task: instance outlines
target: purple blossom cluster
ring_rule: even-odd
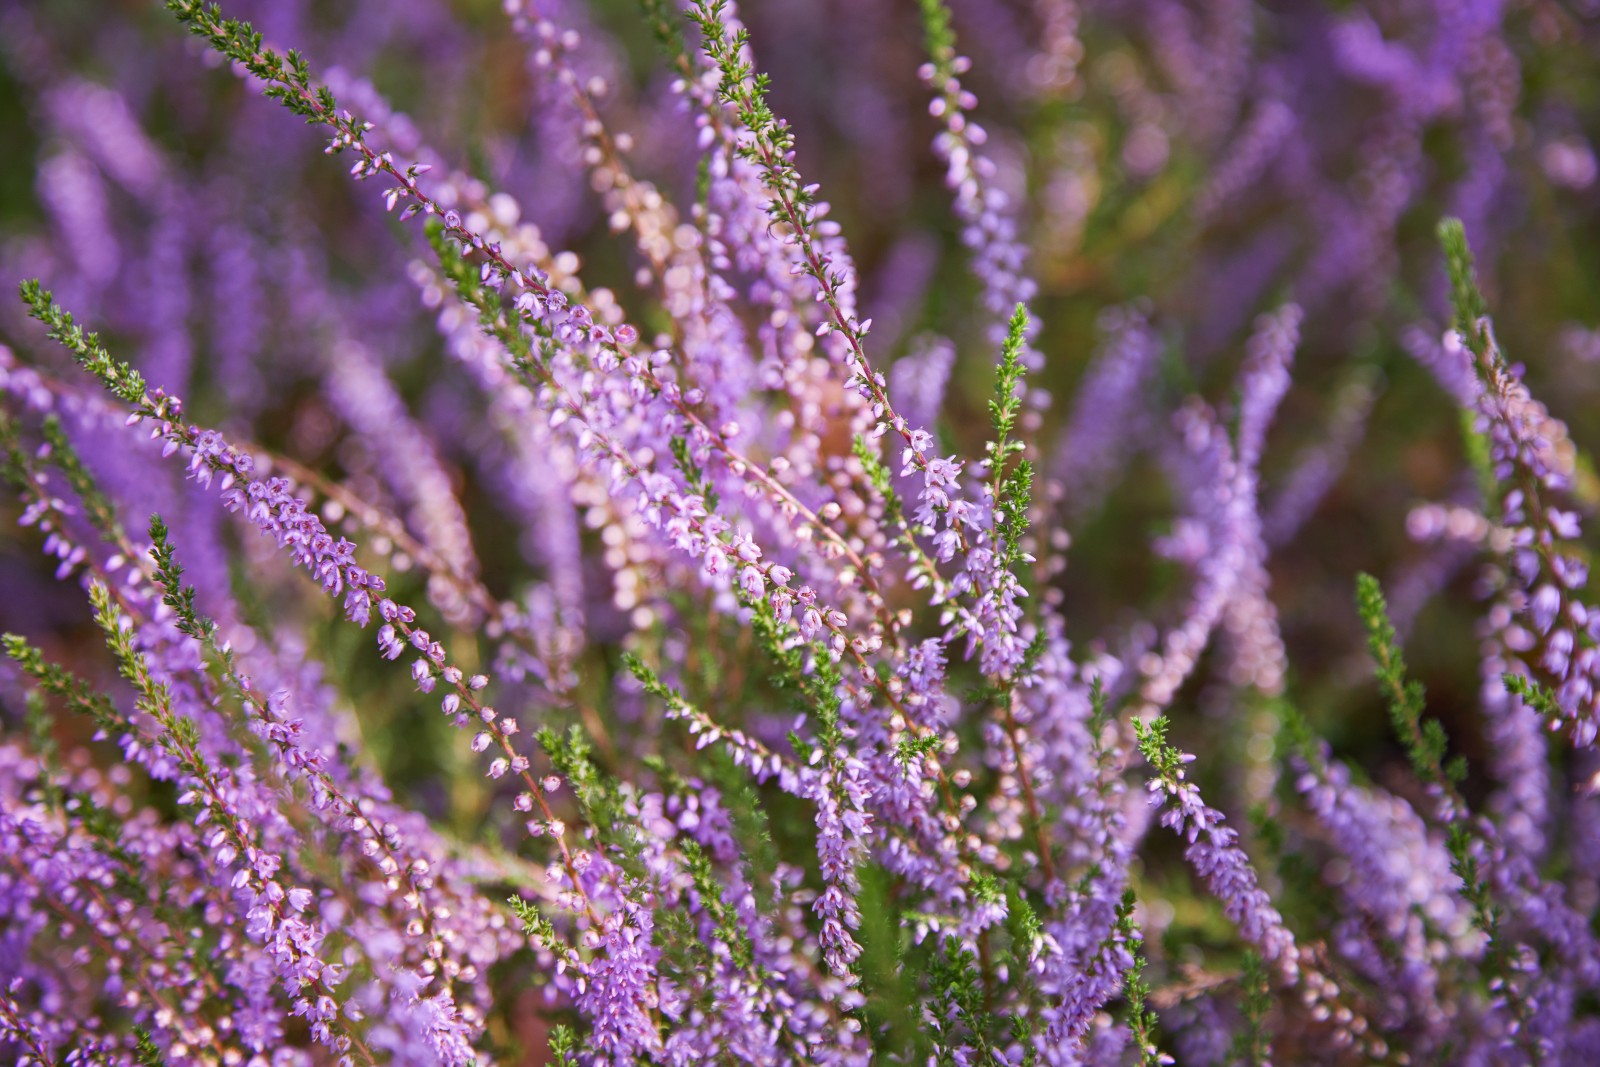
[[[0,263],[22,296],[0,311],[0,454],[11,530],[0,565],[0,1060],[33,1066],[591,1065],[1588,1064],[1600,1060],[1599,613],[1590,592],[1594,335],[1572,293],[1593,290],[1583,226],[1596,222],[1594,12],[1502,3],[1206,4],[1185,0],[821,2],[446,0],[166,0],[164,17],[0,1]]]

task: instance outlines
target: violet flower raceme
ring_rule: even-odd
[[[697,4],[692,15],[705,36],[706,55],[721,71],[720,94],[725,102],[739,109],[750,139],[740,142],[739,152],[762,171],[773,196],[769,212],[774,222],[787,225],[802,261],[797,267],[816,283],[816,299],[829,310],[817,333],[844,339],[845,386],[865,401],[877,423],[870,434],[875,440],[891,428],[905,443],[901,459],[902,477],[919,471],[923,480],[914,517],[933,537],[936,558],[946,563],[967,546],[966,528],[979,524],[973,507],[959,497],[960,462],[930,453],[935,440],[928,431],[909,425],[890,404],[883,375],[868,364],[863,343],[872,323],[859,321],[853,313],[853,272],[826,240],[835,229],[822,219],[824,206],[814,203],[814,188],[804,185],[791,161],[793,134],[765,108],[763,81],[756,78],[743,50],[747,34],[731,30],[723,19],[726,3]]]
[[[128,640],[126,619],[113,604],[107,588],[97,584],[90,588],[103,630],[124,664],[123,671],[136,690],[145,694],[146,708],[159,727],[151,742],[169,750],[182,769],[180,804],[199,807],[205,824],[216,827],[205,842],[218,869],[233,872],[230,883],[245,910],[246,933],[264,946],[276,978],[294,1001],[291,1015],[305,1019],[315,1041],[332,1049],[348,1062],[371,1061],[371,1055],[348,1031],[335,993],[344,980],[344,968],[318,956],[327,933],[320,923],[306,914],[314,896],[305,887],[286,887],[276,879],[283,862],[280,854],[256,847],[250,822],[237,813],[233,800],[234,790],[224,775],[208,766],[171,706],[171,690],[150,675],[144,661]]]
[[[889,371],[890,388],[901,400],[901,407],[909,421],[916,425],[935,425],[945,401],[951,370],[956,357],[954,346],[946,339],[930,336],[913,341],[913,351],[895,362]]]
[[[86,582],[99,621],[126,677],[144,697],[141,709],[154,724],[136,723],[83,696],[82,685],[50,670],[36,651],[17,638],[8,638],[8,653],[45,686],[61,692],[100,720],[102,732],[116,735],[130,761],[147,766],[154,777],[174,780],[186,790],[179,802],[202,805],[197,825],[208,825],[205,855],[236,894],[249,937],[264,945],[274,976],[295,999],[295,1014],[306,1016],[316,1040],[347,1054],[354,1044],[337,1016],[338,1007],[331,995],[343,968],[322,962],[317,955],[323,936],[316,921],[299,918],[312,899],[309,889],[285,890],[276,877],[283,866],[282,851],[296,845],[296,835],[245,765],[233,770],[217,770],[237,763],[237,749],[213,730],[205,733],[195,724],[207,722],[208,695],[183,677],[192,664],[172,654],[171,624],[152,619],[137,627],[124,610],[136,606],[140,595],[133,580],[119,580],[115,594],[92,566]],[[35,519],[59,542],[69,537],[58,504],[41,492],[45,479],[17,468],[19,461],[13,452],[13,476],[20,474],[35,491]],[[89,560],[81,546],[69,557],[77,566]],[[301,872],[292,866],[283,873],[291,878]],[[352,1019],[360,1014],[350,1005]]]
[[[746,277],[745,293],[764,318],[757,332],[762,380],[768,388],[782,388],[795,400],[790,412],[779,419],[792,420],[792,433],[784,457],[800,477],[812,477],[822,470],[821,437],[831,419],[847,420],[852,434],[863,433],[873,425],[871,413],[854,392],[832,397],[808,356],[820,343],[820,353],[832,364],[841,363],[846,347],[839,335],[825,334],[819,342],[814,332],[825,315],[805,274],[801,248],[772,229],[773,195],[756,163],[741,152],[740,124],[720,98],[717,82],[681,41],[678,27],[660,0],[647,5],[657,37],[672,41],[673,92],[683,96],[693,115],[709,180],[702,219],[710,263],[716,270]],[[841,264],[838,296],[850,307],[854,290],[846,249],[837,233],[815,235],[830,261]],[[724,4],[717,16],[732,29],[738,29],[734,7]]]
[[[1588,583],[1589,566],[1571,547],[1581,533],[1578,515],[1563,498],[1570,490],[1576,460],[1566,425],[1532,397],[1522,379],[1522,368],[1508,364],[1499,348],[1476,288],[1472,259],[1458,221],[1441,226],[1461,331],[1447,334],[1443,347],[1447,358],[1470,365],[1477,376],[1473,393],[1477,432],[1488,438],[1484,475],[1496,482],[1498,522],[1510,534],[1504,552],[1507,610],[1490,615],[1495,641],[1512,657],[1551,680],[1553,696],[1542,694],[1542,710],[1566,726],[1575,745],[1589,747],[1600,731],[1597,715],[1596,671],[1600,671],[1600,619],[1583,596]]]
[[[1545,649],[1536,664],[1554,679],[1562,713],[1569,722],[1575,745],[1589,745],[1596,736],[1593,671],[1599,661],[1590,650],[1598,632],[1590,623],[1593,612],[1580,596],[1588,580],[1588,567],[1565,547],[1579,535],[1577,514],[1547,501],[1567,488],[1571,462],[1565,426],[1536,402],[1491,346],[1495,361],[1493,375],[1479,402],[1481,429],[1487,432],[1495,477],[1516,486],[1502,496],[1500,522],[1511,531],[1511,547],[1507,558],[1509,577],[1516,583],[1512,610],[1526,613],[1531,632],[1520,623],[1507,620],[1502,644],[1518,652],[1531,652],[1538,641]]]
[[[675,323],[685,323],[685,336],[679,339],[687,365],[685,371],[703,387],[708,418],[718,425],[734,420],[754,383],[754,369],[744,348],[742,331],[726,300],[734,291],[707,263],[700,250],[684,236],[674,207],[648,182],[635,179],[621,158],[632,138],[612,137],[599,113],[596,99],[605,93],[606,83],[599,75],[584,78],[568,59],[580,40],[575,31],[560,31],[533,0],[519,0],[507,6],[515,27],[531,42],[534,67],[548,70],[574,108],[590,144],[585,156],[592,161],[594,184],[605,192],[612,227],[633,229],[639,251],[664,289],[663,300]]]
[[[108,959],[107,994],[130,995],[143,1003],[141,1024],[170,1032],[173,1039],[221,1054],[225,1045],[213,1034],[201,1034],[200,1012],[207,996],[226,995],[209,972],[196,968],[172,940],[159,910],[113,906],[104,889],[131,872],[100,850],[92,832],[70,822],[58,832],[48,805],[13,804],[10,796],[0,812],[0,835],[5,838],[9,887],[13,893],[6,920],[35,940],[52,924],[85,925]],[[161,981],[163,960],[192,985]],[[63,777],[54,783],[64,789],[83,784]]]
[[[645,360],[625,351],[631,327],[619,326],[617,338],[594,322],[593,312],[581,304],[571,305],[552,279],[537,268],[525,275],[504,258],[511,250],[464,227],[460,213],[440,210],[442,206],[420,187],[417,178],[428,165],[412,165],[402,186],[390,190],[385,199],[392,209],[402,191],[415,200],[407,213],[426,203],[429,213],[443,213],[447,231],[465,247],[484,250],[495,262],[496,269],[485,268],[480,277],[493,290],[514,283],[517,288],[533,288],[517,298],[518,309],[553,332],[565,352],[577,356],[581,369],[588,372],[595,362],[610,376],[595,408],[568,393],[565,411],[556,413],[554,424],[581,431],[584,447],[605,444],[614,457],[617,447],[643,428],[629,412],[646,396],[671,410],[659,413],[664,420],[686,419],[700,449],[710,449],[726,458],[730,470],[759,484],[787,521],[798,515],[822,536],[822,547],[851,561],[855,575],[867,571],[858,554],[770,473],[732,449],[729,442],[738,430],[734,422],[712,431],[691,408],[703,399],[701,389],[680,386],[666,366],[668,354],[662,351]],[[591,437],[596,417],[611,431],[627,431],[619,441]],[[387,155],[372,154],[374,165],[357,173],[370,175],[394,166]],[[545,388],[550,389],[564,365],[558,363],[546,372]],[[352,138],[365,135],[365,128],[346,134]]]
[[[353,342],[337,345],[331,359],[328,394],[331,402],[359,434],[376,445],[373,449],[382,475],[405,506],[423,544],[441,556],[455,570],[470,575],[478,569],[465,517],[437,454],[417,430],[384,376],[379,372],[371,353]]]
[[[865,811],[867,792],[860,766],[853,760],[840,761],[826,757],[831,765],[817,776],[811,797],[817,805],[818,855],[825,888],[813,907],[822,922],[821,938],[827,964],[835,975],[848,976],[862,950],[851,932],[860,925],[861,917],[854,899],[860,888],[854,869],[864,851],[863,845],[871,824]]]
[[[435,895],[433,865],[404,842],[395,823],[374,820],[386,813],[384,797],[365,796],[353,801],[324,768],[324,756],[301,736],[303,721],[286,715],[284,692],[265,697],[254,690],[249,679],[237,673],[231,649],[218,649],[214,643],[209,647],[228,665],[225,677],[255,717],[252,730],[275,749],[283,777],[290,782],[304,780],[311,790],[313,807],[322,818],[335,822],[340,846],[373,860],[385,888],[395,893],[403,882],[407,890],[404,901],[393,900],[398,911],[407,917],[407,935],[413,940],[432,938],[432,947],[424,953],[419,946],[408,965],[419,967],[415,985],[402,984],[400,991],[382,991],[376,1004],[402,1021],[414,1018],[415,987],[431,982],[444,963],[444,990],[429,1007],[435,1020],[448,1016],[454,1027],[471,1037],[473,1026],[456,1015],[448,990],[456,974],[473,975],[482,956],[480,945],[463,939],[460,944],[477,959],[443,951],[442,935],[454,942],[475,931],[449,919],[452,910],[460,911],[462,919],[473,919],[473,901],[454,897],[449,908]],[[117,583],[122,609],[136,612],[159,599],[139,587],[150,582],[135,566]],[[272,827],[272,803],[247,803],[243,777],[234,784],[235,810],[266,829]],[[83,563],[93,576],[91,590],[105,589],[107,564],[86,553]],[[164,670],[163,692],[170,696],[188,692],[188,686],[170,665]],[[179,623],[194,633],[214,632],[214,624],[191,615]],[[466,1063],[476,1060],[469,1049],[465,1055],[450,1054],[445,1062]],[[344,1009],[350,1019],[360,1019],[360,1011],[352,999]],[[158,537],[156,559],[167,550],[165,568],[170,566],[170,551]],[[57,505],[41,495],[37,501],[46,514]],[[56,529],[64,527],[63,517],[57,512],[47,522]],[[171,570],[158,570],[156,581],[170,582]],[[154,618],[140,622],[143,633],[156,628]],[[128,558],[135,554],[124,538],[120,546]],[[201,719],[192,709],[184,726]],[[396,955],[385,948],[373,961]],[[300,1015],[310,1011],[305,1002],[298,1005]],[[291,843],[280,834],[268,840]],[[222,852],[233,855],[235,848],[225,845]],[[26,652],[22,661],[37,664]],[[23,646],[12,648],[14,657]],[[442,1014],[440,1004],[450,1005]]]
[[[1063,773],[1061,809],[1071,812],[1072,834],[1065,856],[1079,880],[1069,891],[1061,884],[1047,888],[1049,897],[1065,896],[1060,917],[1046,924],[1044,940],[1032,965],[1042,986],[1058,999],[1041,1012],[1047,1030],[1039,1051],[1056,1062],[1077,1062],[1098,1011],[1119,989],[1133,960],[1126,947],[1126,931],[1118,929],[1132,848],[1123,804],[1125,789],[1121,773],[1123,752],[1111,742],[1103,677],[1097,675],[1088,692],[1073,693],[1076,716],[1055,715],[1053,745],[1070,744],[1074,757]],[[1042,660],[1046,676],[1065,659],[1057,637],[1054,657],[1048,650]],[[1056,688],[1047,679],[1034,690]]]
[[[1178,412],[1177,424],[1186,454],[1180,460],[1195,492],[1196,515],[1182,519],[1161,547],[1163,551],[1196,567],[1197,581],[1194,596],[1181,621],[1165,636],[1159,654],[1140,663],[1145,679],[1141,687],[1141,698],[1155,711],[1166,705],[1193,669],[1212,632],[1238,588],[1241,571],[1245,570],[1247,545],[1240,533],[1248,522],[1249,490],[1233,457],[1226,435],[1211,412],[1193,403]]]
[[[37,279],[0,318],[0,473],[14,490],[15,550],[1,554],[0,1060],[48,1064],[599,1064],[750,1064],[1589,1063],[1600,1044],[1600,849],[1587,833],[1599,630],[1588,597],[1587,344],[1543,342],[1587,285],[1585,134],[1596,122],[1593,29],[1570,13],[1352,0],[1337,12],[1168,0],[767,4],[510,0],[498,5],[167,0],[167,23],[54,5],[0,5],[0,128],[21,130],[0,170],[0,272]],[[1503,356],[1464,246],[1470,231],[1504,297],[1499,336],[1529,348],[1526,369]],[[1443,289],[1412,223],[1442,213],[1455,328],[1439,342]],[[1389,715],[1373,714],[1358,617]],[[1408,677],[1399,634],[1411,631],[1423,671]]]
[[[1221,902],[1227,916],[1239,926],[1241,935],[1291,982],[1298,976],[1300,953],[1294,937],[1264,891],[1249,860],[1237,844],[1237,833],[1226,825],[1223,815],[1206,804],[1192,782],[1187,781],[1183,765],[1193,761],[1194,757],[1165,745],[1165,720],[1157,719],[1150,725],[1139,724],[1139,746],[1157,773],[1147,782],[1152,804],[1165,807],[1160,821],[1187,841],[1186,857]]]
[[[252,502],[245,514],[272,534],[336,596],[345,583],[382,591],[383,582],[352,563],[353,545],[343,541],[335,551],[323,547],[330,539],[317,519],[305,512],[304,503],[290,496],[282,480],[247,482],[237,491],[229,477],[249,475],[251,463],[214,433],[165,420],[158,432],[172,447],[183,441],[193,452],[189,470],[203,481],[224,471],[225,499]],[[833,763],[814,779],[824,878],[834,883],[817,901],[829,963],[840,975],[846,974],[860,950],[847,930],[860,922],[849,894],[856,886],[853,871],[870,820],[863,810],[867,794],[853,758]],[[516,754],[511,740],[512,722],[479,705],[459,670],[446,664],[442,647],[413,625],[416,613],[385,598],[376,606],[385,622],[377,637],[386,658],[398,658],[409,644],[424,654],[413,665],[412,674],[419,688],[428,693],[441,677],[458,692],[447,695],[443,703],[461,725],[474,713],[491,727],[472,746],[482,752],[492,741],[511,758],[495,758],[487,773],[494,779],[510,770],[528,779],[528,759]],[[611,964],[580,980],[580,994],[584,983],[621,981],[630,990],[638,985],[634,964],[622,965],[638,935],[608,936],[600,944]],[[79,349],[87,364],[110,368],[108,382],[132,373],[117,369],[97,343],[74,333],[69,319],[57,318],[54,326],[65,342]],[[622,1022],[623,1033],[602,1045],[624,1060],[644,1037],[636,1022]],[[174,398],[159,396],[145,401],[152,416],[165,419],[182,408]],[[608,1001],[585,1000],[579,995],[579,1005],[606,1016],[617,1009]],[[800,633],[822,631],[822,612],[807,608],[817,621],[800,620]],[[565,864],[570,871],[587,870],[581,855],[565,851]],[[580,899],[592,910],[586,883],[574,876]],[[559,841],[563,833],[544,807],[551,834]],[[54,308],[41,296],[41,314],[49,317]],[[753,560],[753,546],[733,551]],[[626,1002],[636,994],[618,993]],[[541,795],[530,781],[530,794]],[[428,1005],[437,1011],[437,998]]]
[[[1037,288],[1026,272],[1026,248],[1017,237],[1018,223],[1006,193],[995,183],[995,164],[982,150],[988,133],[970,118],[977,98],[962,86],[959,76],[970,70],[971,60],[957,53],[948,10],[940,0],[923,0],[922,13],[930,60],[918,73],[936,94],[929,112],[945,126],[935,141],[935,152],[947,166],[946,184],[955,195],[954,213],[963,225],[962,239],[973,255],[972,269],[983,285],[982,302],[991,319],[986,335],[992,344],[1002,344],[1006,338],[1006,323],[1013,309],[1034,299]],[[1019,357],[1029,371],[1042,369],[1042,357],[1029,343],[1038,326],[1029,323]]]
[[[1097,327],[1102,338],[1100,350],[1076,392],[1069,421],[1050,469],[1046,472],[1052,492],[1061,494],[1062,506],[1074,517],[1093,511],[1110,487],[1109,483],[1127,457],[1118,453],[1129,445],[1125,428],[1147,429],[1148,416],[1142,395],[1161,355],[1160,341],[1149,321],[1148,309],[1137,306],[1111,309],[1101,314]]]
[[[307,511],[304,501],[289,494],[287,479],[249,480],[255,461],[230,445],[216,432],[180,423],[182,402],[159,392],[147,396],[136,372],[111,358],[94,335],[86,335],[35,286],[27,291],[42,320],[108,387],[126,399],[138,388],[136,411],[127,419],[131,426],[148,419],[158,422],[151,436],[164,440],[163,455],[188,449],[188,475],[206,487],[218,476],[223,502],[277,541],[294,562],[308,570],[330,597],[343,595],[344,615],[364,628],[376,606],[383,623],[377,634],[378,649],[389,660],[405,655],[408,647],[420,653],[409,672],[421,692],[431,692],[440,679],[452,690],[441,703],[459,726],[479,717],[507,758],[492,762],[489,775],[498,779],[509,766],[532,785],[526,757],[519,755],[511,738],[517,733],[514,719],[501,718],[474,695],[488,684],[484,676],[467,677],[461,669],[447,663],[444,646],[415,624],[416,611],[386,598],[374,604],[372,594],[385,591],[385,581],[354,563],[355,545],[347,540],[334,541],[318,518]]]
[[[1351,868],[1342,888],[1365,918],[1364,922],[1347,921],[1335,941],[1335,950],[1358,954],[1357,944],[1370,936],[1363,928],[1366,922],[1377,926],[1377,945],[1397,947],[1400,957],[1394,964],[1394,1000],[1403,1002],[1409,1025],[1429,1034],[1432,1041],[1441,1040],[1455,1009],[1439,997],[1440,974],[1430,960],[1445,952],[1473,952],[1472,943],[1480,936],[1470,928],[1468,911],[1456,893],[1449,857],[1438,837],[1431,837],[1421,819],[1401,799],[1353,786],[1347,767],[1327,761],[1326,753],[1311,752],[1301,762],[1302,771],[1296,785]],[[1394,863],[1399,856],[1408,857],[1403,865]],[[1381,955],[1386,951],[1375,946],[1370,949]]]
[[[427,167],[413,164],[402,178],[389,153],[379,154],[364,143],[369,124],[334,115],[330,108],[316,102],[326,120],[344,131],[335,140],[335,146],[357,145],[368,157],[351,171],[359,178],[390,171],[402,184],[389,190],[385,199],[392,210],[402,194],[414,201],[404,213],[409,215],[425,205],[430,213],[442,213],[449,233],[465,246],[486,251],[498,264],[498,273],[486,265],[481,277],[496,288],[514,282],[517,287],[533,286],[518,299],[518,308],[538,320],[547,320],[559,342],[612,345],[609,331],[594,326],[591,312],[581,304],[568,307],[565,295],[549,288],[550,282],[536,271],[526,275],[505,261],[499,245],[464,227],[459,213],[448,211],[419,188],[418,177]],[[662,365],[661,353],[651,361],[619,357],[614,350],[601,349],[599,356],[603,371],[625,370],[632,381],[615,383],[607,398],[619,413],[641,398],[641,385],[686,417],[697,432],[698,442],[727,451],[728,426],[719,432],[705,427],[686,405],[695,400],[695,390],[686,392],[670,379],[661,379],[651,367]],[[836,546],[845,542],[808,512],[770,476],[735,453],[728,453],[733,469],[757,473],[765,489],[775,496],[788,515],[797,509]],[[579,402],[569,399],[568,410],[579,419],[570,426],[583,432],[582,441],[604,444],[612,460],[617,459],[619,443],[589,436],[594,423]],[[303,70],[285,75],[281,68],[274,77],[287,77],[303,100],[315,99]],[[229,28],[210,20],[205,31],[222,40]],[[748,586],[759,572],[746,567],[740,575]],[[708,556],[706,570],[713,575],[718,571]],[[842,309],[840,289],[831,306]],[[802,631],[815,613],[802,615]],[[624,462],[623,469],[639,473],[632,463]],[[853,551],[845,547],[846,556],[858,561]],[[862,573],[866,568],[857,562],[854,573]],[[607,422],[619,416],[604,413]],[[657,491],[666,483],[656,478]],[[647,508],[647,514],[660,515],[659,511]]]
[[[1365,430],[1379,395],[1382,378],[1365,367],[1357,370],[1342,388],[1336,401],[1327,441],[1307,452],[1263,510],[1263,534],[1269,546],[1280,546],[1292,538],[1312,516],[1344,471]]]
[[[1165,635],[1160,652],[1142,662],[1141,719],[1159,713],[1193,669],[1215,626],[1224,622],[1232,645],[1232,682],[1270,694],[1277,690],[1283,671],[1283,653],[1263,560],[1266,555],[1257,503],[1259,477],[1257,471],[1267,427],[1289,384],[1288,367],[1298,335],[1300,308],[1290,304],[1276,314],[1260,317],[1241,376],[1237,434],[1231,442],[1209,407],[1192,399],[1174,419],[1182,442],[1172,461],[1178,477],[1188,488],[1194,514],[1181,519],[1163,550],[1195,567],[1196,586],[1184,618]]]
[[[407,840],[393,818],[406,818],[391,807],[385,793],[333,766],[303,717],[289,713],[287,689],[263,695],[237,667],[233,651],[206,637],[207,650],[223,662],[222,679],[251,713],[251,731],[271,747],[280,776],[287,782],[305,782],[313,807],[336,835],[337,846],[370,859],[395,910],[406,916],[406,934],[414,950],[408,964],[387,948],[381,952],[395,967],[417,966],[417,983],[423,986],[441,975],[443,988],[438,1004],[449,1004],[451,987],[457,974],[471,977],[478,967],[498,954],[492,935],[473,925],[482,904],[452,892],[440,895],[436,882],[451,875],[440,855]],[[124,609],[135,612],[160,599],[148,590],[139,598],[140,584],[152,582],[131,568],[119,585]],[[152,552],[160,565],[153,580],[163,585],[167,599],[176,593],[164,528],[156,525],[157,543]],[[186,634],[215,632],[215,623],[192,614],[178,622]],[[408,987],[398,992],[399,1003],[388,1009],[402,1019],[411,1018],[415,991]],[[84,564],[102,581],[110,580],[104,566],[90,555]],[[455,1018],[453,1005],[446,1011],[434,1005],[433,1018]],[[124,538],[119,546],[128,558],[137,554]],[[472,1026],[456,1018],[454,1025],[470,1034]],[[464,1064],[471,1055],[448,1060]],[[449,938],[450,950],[446,951],[440,937]],[[152,628],[152,618],[141,625]]]

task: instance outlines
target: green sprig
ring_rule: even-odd
[[[943,953],[934,955],[929,968],[933,998],[939,1006],[933,1013],[935,1027],[939,1030],[936,1061],[940,1067],[954,1067],[959,1064],[993,1064],[994,1056],[990,1038],[995,1020],[987,1009],[976,955],[955,937],[945,942]],[[975,1059],[959,1058],[961,1049],[970,1043]]]
[[[101,342],[98,333],[87,333],[75,323],[72,314],[57,305],[51,292],[44,289],[37,279],[28,279],[19,284],[20,293],[32,316],[46,326],[48,336],[69,350],[77,362],[102,382],[109,391],[130,404],[141,405],[146,399],[146,384],[141,375],[127,363],[112,357]]]
[[[214,638],[216,625],[214,621],[198,612],[195,605],[196,589],[181,582],[183,568],[176,560],[166,524],[159,514],[152,514],[148,531],[152,542],[150,554],[156,566],[155,581],[162,589],[164,603],[174,611],[179,631],[189,636],[210,644]]]
[[[1376,665],[1376,674],[1388,701],[1391,722],[1416,773],[1424,780],[1452,788],[1466,776],[1465,762],[1459,759],[1446,764],[1447,736],[1437,719],[1423,719],[1426,692],[1420,682],[1408,679],[1405,661],[1380,585],[1374,577],[1363,573],[1357,577],[1357,600],[1359,613],[1368,635],[1368,646]]]
[[[1440,223],[1437,232],[1445,255],[1447,271],[1451,286],[1455,326],[1475,356],[1482,360],[1487,353],[1488,341],[1481,324],[1488,314],[1488,307],[1477,281],[1474,259],[1467,240],[1463,223],[1458,218],[1445,218]]]
[[[108,736],[120,736],[127,726],[108,696],[65,668],[47,659],[41,651],[16,634],[7,633],[0,636],[0,643],[8,657],[44,691],[61,699],[70,710],[87,716]]]
[[[951,12],[943,0],[919,0],[919,7],[924,33],[925,47],[936,68],[942,72],[947,70],[955,55],[956,39],[952,26]]]
[[[1421,683],[1408,679],[1404,658],[1378,581],[1369,575],[1360,574],[1357,583],[1358,608],[1368,632],[1369,648],[1377,665],[1377,676],[1388,698],[1391,720],[1417,775],[1440,789],[1448,805],[1447,845],[1453,871],[1462,882],[1462,895],[1473,908],[1473,922],[1489,939],[1490,969],[1503,973],[1507,963],[1499,935],[1504,910],[1494,899],[1479,856],[1486,850],[1480,833],[1469,827],[1466,804],[1456,787],[1466,776],[1466,763],[1461,757],[1444,762],[1448,739],[1438,719],[1422,719],[1426,695]]]
[[[1144,975],[1147,965],[1143,950],[1143,940],[1133,916],[1136,898],[1132,888],[1125,890],[1117,912],[1116,932],[1126,944],[1133,961],[1125,975],[1123,992],[1126,1003],[1126,1020],[1141,1067],[1161,1067],[1173,1061],[1161,1053],[1155,1036],[1160,1021],[1155,1011],[1147,1006],[1150,987]]]
[[[1166,781],[1175,781],[1180,777],[1185,761],[1185,755],[1178,747],[1168,744],[1167,737],[1169,722],[1165,716],[1159,716],[1148,722],[1136,719],[1133,724],[1137,744],[1141,753],[1160,778]]]
[[[578,1067],[580,1062],[579,1055],[580,1042],[572,1029],[565,1025],[558,1025],[552,1028],[550,1035],[550,1049],[552,1056],[551,1063],[557,1067]]]
[[[1240,986],[1244,994],[1242,1006],[1244,1026],[1234,1037],[1231,1060],[1246,1067],[1266,1067],[1272,1062],[1272,1047],[1265,1023],[1272,1004],[1269,976],[1259,955],[1253,952],[1246,952]]]
[[[142,1027],[136,1026],[132,1029],[135,1037],[135,1062],[142,1067],[164,1067],[166,1062],[163,1052],[155,1043],[148,1031]]]
[[[1567,714],[1560,705],[1556,697],[1548,688],[1525,675],[1506,671],[1502,676],[1502,682],[1507,692],[1515,696],[1537,711],[1552,723],[1560,723],[1566,720]]]

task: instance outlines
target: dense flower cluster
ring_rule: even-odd
[[[164,0],[165,16],[0,2],[0,266],[22,296],[0,312],[0,463],[12,492],[0,586],[0,1059],[34,1067],[580,1064],[949,1065],[1591,1064],[1600,1061],[1600,610],[1591,591],[1595,326],[1539,319],[1595,282],[1578,235],[1596,222],[1594,12],[1488,2],[1283,5],[1175,0],[743,0],[354,0]]]

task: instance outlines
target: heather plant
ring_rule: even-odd
[[[1589,587],[1594,318],[1596,14],[1581,5],[1000,0],[504,0],[173,0],[142,5],[0,0],[0,262],[21,298],[0,309],[0,463],[7,481],[0,675],[0,1057],[26,1065],[726,1064],[1588,1064],[1600,1061],[1600,612]]]

